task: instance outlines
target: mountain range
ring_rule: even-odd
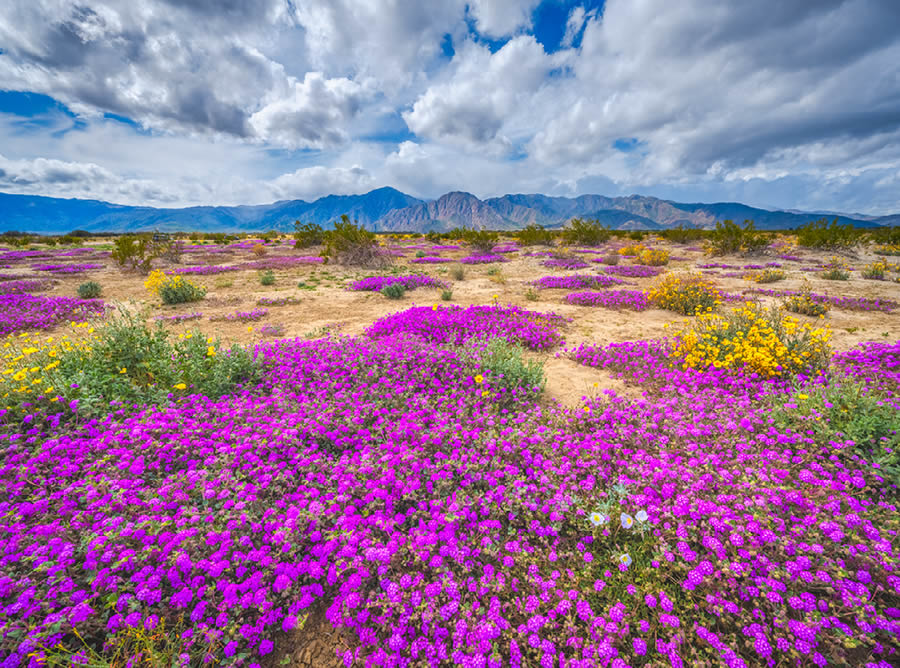
[[[162,208],[120,205],[101,201],[0,193],[0,229],[43,234],[61,234],[78,229],[94,232],[179,231],[234,232],[274,230],[285,232],[293,230],[294,222],[315,223],[326,227],[344,213],[367,228],[382,232],[412,232],[447,231],[455,227],[501,230],[515,230],[534,222],[549,228],[561,227],[573,217],[596,219],[614,229],[664,229],[680,225],[708,228],[727,218],[739,222],[750,219],[761,229],[790,229],[822,217],[862,227],[900,224],[900,214],[877,217],[865,215],[761,209],[738,203],[680,203],[647,196],[609,197],[598,195],[584,195],[576,197],[554,197],[538,194],[516,194],[482,200],[467,192],[450,192],[435,200],[425,201],[385,186],[362,195],[329,195],[313,201],[289,200],[263,205]]]

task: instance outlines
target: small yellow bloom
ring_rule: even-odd
[[[181,390],[185,390],[186,388],[187,387],[185,383],[179,383],[172,386],[176,389]]]
[[[126,367],[122,367],[120,370],[119,374],[123,374],[127,373],[127,369]]]
[[[214,356],[216,353],[215,348],[212,346],[208,346],[207,352],[207,356]]]
[[[809,398],[808,395],[804,394],[801,393],[796,395],[798,399],[804,400]]]
[[[483,381],[483,376],[480,374],[479,374],[474,377],[474,381],[478,384],[481,384]]]

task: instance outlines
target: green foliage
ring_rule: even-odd
[[[758,283],[771,283],[780,281],[786,279],[786,273],[779,269],[766,268],[752,280]]]
[[[158,293],[164,304],[171,305],[186,303],[202,300],[206,294],[206,289],[191,282],[177,277],[172,277],[171,279],[164,282],[159,286]]]
[[[261,285],[266,286],[270,286],[275,284],[275,275],[272,270],[268,270],[260,273],[259,278]]]
[[[446,289],[442,291],[441,295],[441,299],[445,301],[451,301],[452,299],[452,290]]]
[[[754,254],[763,251],[770,243],[768,238],[764,233],[757,231],[752,220],[745,220],[743,228],[730,220],[715,223],[717,228],[709,233],[709,240],[707,252],[712,255],[741,254]]]
[[[99,283],[92,281],[81,284],[77,289],[77,293],[80,298],[87,299],[99,298],[102,293],[102,287]]]
[[[426,254],[424,251],[420,250],[415,253],[415,257],[417,258],[421,258],[426,256]]]
[[[682,244],[698,241],[707,237],[709,233],[701,228],[687,227],[687,228],[682,225],[677,226],[666,230],[659,231],[658,234],[665,239],[672,242]]]
[[[860,233],[850,224],[840,225],[835,218],[830,224],[823,218],[806,224],[798,228],[797,233],[798,245],[806,247],[824,250],[831,250],[848,249],[858,243]]]
[[[545,380],[542,360],[525,360],[524,349],[503,339],[493,338],[486,342],[476,342],[465,348],[463,354],[477,367],[491,391],[500,393],[496,398],[502,400],[504,395],[516,390],[524,390],[539,394],[544,390]]]
[[[531,223],[516,233],[515,236],[521,246],[547,245],[546,246],[552,245],[553,241],[553,233],[547,230],[543,226],[533,223]]]
[[[464,235],[464,240],[475,249],[484,253],[489,253],[500,239],[498,233],[486,230],[465,230]]]
[[[406,289],[402,283],[393,283],[383,287],[380,293],[389,299],[398,300],[404,296]]]
[[[900,225],[894,225],[877,228],[869,231],[868,234],[872,241],[878,244],[891,245],[900,245]]]
[[[297,248],[305,248],[322,245],[324,238],[324,230],[320,225],[311,223],[302,224],[297,220],[294,225],[295,230],[294,235],[295,242],[294,246]]]
[[[833,280],[846,281],[850,279],[850,273],[838,267],[834,267],[821,273],[821,277],[826,280]]]
[[[632,240],[640,242],[645,238],[646,232],[642,230],[632,230],[627,233],[627,237]]]
[[[498,276],[502,273],[500,268],[498,267],[491,267],[486,272],[488,276]]]
[[[786,424],[799,433],[810,434],[817,444],[849,460],[857,455],[877,466],[878,473],[891,485],[900,486],[900,411],[885,397],[867,387],[863,381],[841,379],[824,387],[808,386],[782,398],[771,414],[776,429]],[[852,441],[852,447],[834,450],[833,443]],[[848,464],[858,465],[848,460]]]
[[[100,327],[92,344],[63,353],[58,357],[59,366],[45,373],[66,401],[78,400],[78,414],[84,416],[105,416],[109,411],[109,402],[116,400],[129,409],[132,405],[163,404],[173,395],[191,391],[214,399],[229,393],[242,383],[251,382],[260,377],[261,367],[246,349],[236,346],[226,351],[217,340],[208,339],[202,334],[189,332],[172,342],[171,336],[160,323],[152,328],[138,315],[122,312]],[[175,386],[185,384],[185,390]]]
[[[323,236],[324,249],[321,255],[342,265],[371,267],[376,266],[385,266],[391,264],[391,258],[380,251],[374,233],[349,220],[348,216],[343,214],[340,221],[335,222],[333,229],[324,231]]]
[[[883,261],[879,261],[868,265],[861,270],[861,275],[864,279],[875,280],[884,280],[887,269],[887,263]]]
[[[151,234],[127,234],[116,237],[112,254],[113,261],[122,269],[126,271],[135,271],[145,274],[149,273],[153,260],[162,257],[176,261],[180,256],[180,248],[175,247],[175,242],[169,238],[155,240]]]
[[[597,246],[609,240],[611,233],[608,227],[602,224],[597,220],[586,220],[579,218],[573,218],[562,231],[562,240],[568,245],[593,246]]]
[[[791,295],[786,297],[782,303],[785,310],[795,313],[815,317],[824,316],[829,310],[827,304],[815,301],[811,297],[811,289],[809,285],[805,285],[800,291],[800,295]]]
[[[525,295],[526,300],[531,301],[536,301],[539,296],[537,291],[533,288],[529,287],[526,291],[524,297]]]

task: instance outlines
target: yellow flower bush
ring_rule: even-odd
[[[632,244],[622,248],[617,251],[619,255],[626,256],[637,256],[643,251],[647,249],[641,244]]]
[[[647,292],[647,298],[655,307],[686,315],[694,315],[711,311],[717,308],[722,302],[722,295],[713,283],[698,273],[686,272],[662,275]]]
[[[701,314],[692,325],[686,324],[677,337],[672,355],[680,361],[683,369],[739,369],[757,373],[766,378],[789,376],[798,373],[812,373],[827,367],[831,352],[829,344],[832,332],[827,328],[815,327],[786,315],[776,307],[767,309],[758,304],[749,304],[734,309],[728,314]]]
[[[669,263],[670,255],[669,251],[654,249],[645,249],[640,252],[637,257],[637,263],[649,266],[663,266]]]
[[[206,289],[178,275],[168,275],[161,270],[154,270],[149,275],[144,284],[148,291],[159,296],[165,304],[175,304],[198,301],[206,295]]]

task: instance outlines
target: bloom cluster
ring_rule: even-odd
[[[464,264],[482,264],[502,262],[506,262],[508,260],[501,255],[493,254],[482,254],[480,255],[472,255],[461,258],[460,262]]]
[[[104,268],[102,264],[82,263],[84,264],[51,264],[33,265],[32,268],[37,271],[47,272],[53,274],[77,274]]]
[[[437,256],[424,256],[410,259],[410,263],[421,264],[431,264],[453,262],[454,260],[450,258],[441,257]]]
[[[257,300],[256,304],[259,306],[273,307],[299,304],[302,300],[294,296],[287,296],[285,297],[262,297]]]
[[[900,303],[887,299],[844,296],[836,296],[824,295],[810,292],[806,295],[812,301],[851,311],[878,311],[889,312],[899,307]],[[799,296],[802,291],[753,288],[744,291],[745,293],[779,297]]]
[[[175,324],[201,319],[203,315],[200,311],[191,313],[168,315],[161,315],[155,316],[154,320],[161,322],[165,322]]]
[[[602,270],[607,273],[630,278],[644,278],[658,276],[666,270],[664,268],[644,265],[615,265],[606,267]],[[603,258],[593,261],[602,262]]]
[[[626,283],[622,279],[605,275],[600,275],[578,274],[579,275],[561,276],[545,276],[535,280],[531,284],[540,289],[573,289],[593,287],[594,288],[603,288]]]
[[[11,280],[0,282],[0,294],[12,294],[41,292],[49,290],[54,287],[54,281],[46,278],[40,278],[38,279],[33,279]]]
[[[25,294],[0,294],[0,335],[27,330],[43,330],[50,329],[62,322],[74,320],[82,320],[89,317],[101,316],[106,312],[103,300],[50,296],[40,296]]]
[[[268,315],[268,310],[264,308],[259,308],[246,312],[236,311],[228,314],[211,316],[209,321],[242,322],[249,322],[258,321],[264,318]]]
[[[636,290],[608,290],[600,292],[588,292],[570,293],[564,298],[567,303],[585,306],[599,306],[612,309],[626,309],[640,311],[650,308],[650,303],[644,292]]]
[[[426,275],[414,274],[413,275],[389,276],[373,276],[358,280],[350,285],[348,289],[355,291],[380,291],[390,285],[398,284],[403,286],[407,290],[412,290],[418,287],[448,288],[447,284],[440,280]]]
[[[589,264],[579,259],[571,258],[551,258],[544,261],[542,265],[549,268],[558,268],[570,270],[573,270],[585,268],[589,266]]]

